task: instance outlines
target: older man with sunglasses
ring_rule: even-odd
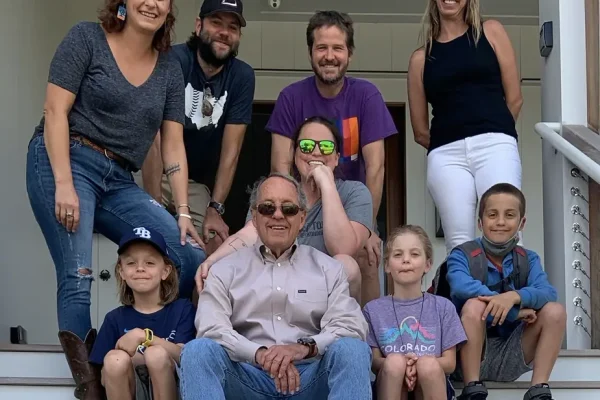
[[[252,246],[241,249],[213,264],[201,293],[195,322],[199,338],[187,344],[182,352],[180,376],[183,400],[237,398],[250,400],[287,395],[295,399],[309,399],[354,400],[371,399],[370,376],[370,349],[364,341],[368,327],[358,304],[349,294],[349,287],[343,264],[310,246],[297,244],[297,236],[306,219],[306,198],[299,184],[291,177],[275,173],[256,184],[251,196],[252,218],[260,239]]]

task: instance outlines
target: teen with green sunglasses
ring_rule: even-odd
[[[369,191],[363,183],[356,181],[337,179],[333,175],[338,165],[340,143],[338,128],[325,118],[314,117],[306,119],[295,134],[294,171],[307,198],[308,210],[305,223],[298,236],[298,243],[311,246],[337,259],[344,264],[350,287],[350,295],[360,302],[361,284],[360,270],[354,257],[367,241],[373,221],[372,212],[372,199]],[[246,226],[227,239],[199,268],[196,278],[197,287],[201,289],[210,267],[215,262],[242,247],[252,246],[257,241],[257,233],[252,221],[252,210],[249,210]],[[255,211],[265,215],[274,214],[279,207],[282,213],[292,215],[295,210],[280,204],[265,203],[257,205]]]

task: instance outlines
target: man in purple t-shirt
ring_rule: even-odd
[[[294,136],[299,125],[308,117],[319,116],[331,119],[339,129],[341,136],[340,160],[338,168],[342,179],[362,181],[372,194],[375,222],[382,198],[384,175],[384,139],[398,132],[379,90],[371,83],[365,80],[345,76],[354,48],[353,23],[348,15],[334,11],[319,11],[310,19],[307,30],[307,44],[314,75],[290,85],[280,93],[266,128],[272,135],[272,145],[271,168],[273,172],[290,173],[295,145]],[[379,267],[381,241],[378,236],[378,231],[374,229],[363,251],[355,256],[360,264],[362,279],[362,304],[380,296],[378,265]]]

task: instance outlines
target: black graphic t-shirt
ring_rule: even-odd
[[[196,310],[191,301],[184,299],[179,299],[166,305],[160,310],[151,314],[142,314],[130,306],[121,306],[106,314],[90,355],[90,362],[101,365],[107,353],[114,348],[119,339],[129,331],[136,328],[143,329],[151,329],[156,336],[170,342],[177,344],[184,344],[194,339],[196,335],[194,322]]]
[[[224,130],[226,124],[247,124],[251,123],[252,108],[255,86],[255,76],[253,68],[246,63],[236,58],[230,60],[218,74],[207,80],[198,62],[196,54],[184,43],[173,46],[171,54],[181,65],[183,72],[185,88],[185,115],[184,138],[190,179],[206,185],[212,190],[213,188],[219,161]]]

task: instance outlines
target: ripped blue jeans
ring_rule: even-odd
[[[80,220],[78,230],[70,234],[55,218],[55,181],[42,135],[30,141],[27,157],[26,178],[27,190],[34,216],[42,231],[55,266],[57,283],[57,312],[59,329],[73,332],[83,339],[92,326],[90,313],[92,274],[92,247],[94,229],[116,244],[125,232],[136,227],[144,226],[160,232],[166,240],[170,257],[174,262],[179,273],[181,297],[190,297],[194,286],[194,278],[197,268],[206,257],[203,251],[188,244],[181,246],[179,239],[179,230],[175,219],[135,183],[131,173],[103,154],[74,140],[70,141],[71,166],[75,189],[79,198]]]

